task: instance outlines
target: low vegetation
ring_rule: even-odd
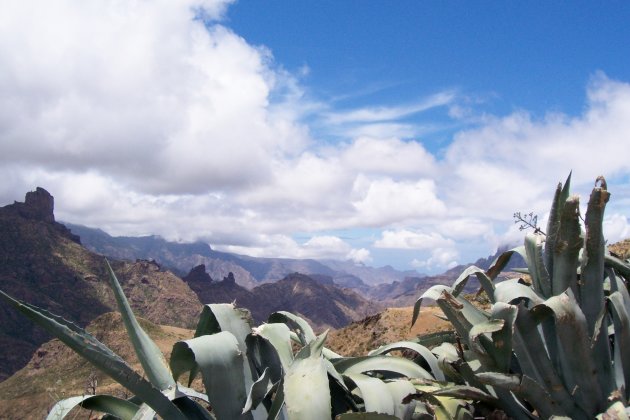
[[[5,301],[43,327],[127,389],[132,397],[127,399],[108,395],[82,395],[60,401],[51,411],[48,418],[61,418],[77,406],[125,419],[151,419],[157,416],[170,419],[341,419],[470,419],[481,415],[496,418],[628,418],[626,408],[630,394],[630,296],[626,285],[630,277],[629,263],[607,252],[602,232],[603,213],[609,196],[604,179],[599,179],[589,201],[582,231],[578,197],[569,195],[570,178],[556,190],[545,235],[539,228],[526,236],[524,245],[502,254],[486,272],[474,266],[465,270],[452,286],[433,286],[416,301],[411,322],[416,323],[424,300],[434,299],[454,331],[439,331],[413,339],[390,342],[371,341],[365,345],[380,345],[363,355],[350,350],[345,356],[327,348],[327,332],[317,336],[305,320],[288,312],[274,312],[266,322],[252,329],[250,313],[231,304],[205,304],[193,338],[175,343],[168,361],[137,321],[109,264],[110,282],[125,326],[145,375],[140,375],[126,362],[88,332],[53,314],[0,292]],[[518,278],[495,282],[512,255],[521,254],[528,266],[522,269],[529,281]],[[474,304],[461,293],[472,276],[477,277],[487,305]],[[200,374],[205,392],[201,393],[189,386]]]

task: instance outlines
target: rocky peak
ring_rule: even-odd
[[[0,219],[4,219],[6,223],[15,224],[23,223],[18,219],[24,219],[39,222],[43,222],[43,226],[56,232],[77,243],[80,243],[80,238],[63,225],[55,221],[54,212],[54,197],[44,188],[38,187],[33,191],[27,192],[23,203],[15,201],[14,203],[0,208]]]
[[[3,207],[7,211],[28,219],[37,220],[51,223],[55,223],[54,212],[54,197],[46,190],[38,186],[35,191],[26,192],[25,202],[14,202],[14,204]]]
[[[213,281],[210,275],[206,272],[206,268],[205,264],[201,264],[194,267],[189,273],[189,274],[184,277],[183,276],[183,280],[188,283],[209,283]]]
[[[223,278],[223,282],[226,284],[236,284],[236,281],[233,273],[231,272],[229,272],[227,276]]]

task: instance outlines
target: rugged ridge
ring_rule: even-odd
[[[116,309],[116,304],[107,282],[104,258],[80,246],[79,239],[64,226],[54,221],[54,199],[45,189],[39,188],[32,192],[28,193],[24,203],[16,203],[0,208],[0,289],[17,298],[41,307],[83,326],[99,315]],[[178,277],[147,261],[129,262],[112,261],[113,266],[136,314],[157,323],[193,328],[202,305],[192,290]],[[27,363],[33,351],[44,342],[50,339],[49,335],[8,305],[0,305],[0,381],[4,379]]]
[[[355,291],[335,285],[331,277],[322,275],[306,275],[298,273],[291,274],[276,282],[259,285],[250,291],[238,284],[234,275],[230,273],[220,281],[214,281],[205,271],[205,267],[201,265],[194,268],[183,279],[197,295],[203,304],[235,302],[239,306],[249,309],[257,324],[266,321],[271,313],[281,310],[289,311],[304,316],[317,328],[339,328],[382,308],[379,304],[367,300]]]

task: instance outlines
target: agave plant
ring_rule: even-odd
[[[227,304],[204,305],[194,338],[174,344],[169,363],[137,321],[110,265],[106,262],[110,282],[129,337],[146,376],[141,376],[109,348],[81,328],[40,308],[17,300],[0,291],[2,298],[129,390],[135,396],[127,400],[108,395],[75,396],[58,402],[49,413],[49,419],[62,418],[76,406],[102,412],[123,419],[153,419],[156,415],[169,419],[321,419],[334,417],[342,419],[435,418],[470,418],[473,410],[472,401],[494,399],[485,392],[447,382],[445,374],[440,366],[440,348],[431,352],[425,346],[411,342],[394,343],[380,348],[363,357],[344,357],[325,348],[326,332],[318,337],[304,319],[282,310],[271,315],[265,324],[251,328],[249,311]],[[415,361],[389,355],[394,350],[413,350],[418,356]],[[206,392],[201,394],[190,388],[191,383],[200,372]],[[188,372],[188,387],[176,382]],[[197,401],[210,404],[210,412]]]
[[[416,321],[423,299],[435,299],[457,333],[459,345],[445,343],[454,356],[444,365],[444,370],[468,384],[496,397],[496,403],[512,418],[554,418],[590,419],[600,415],[615,418],[628,418],[626,408],[630,394],[630,296],[628,292],[630,265],[607,253],[602,231],[604,210],[610,196],[603,178],[598,179],[589,199],[583,232],[580,221],[579,197],[569,195],[570,175],[564,185],[560,184],[556,191],[550,213],[546,236],[538,232],[526,236],[524,245],[502,254],[487,272],[471,266],[461,274],[452,287],[435,285],[422,295],[415,304],[412,324]],[[492,303],[490,311],[478,309],[461,295],[462,288],[473,274]],[[527,268],[521,271],[529,275],[530,282],[517,278],[494,284],[495,279],[516,252],[526,260]]]

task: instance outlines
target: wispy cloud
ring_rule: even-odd
[[[326,123],[333,125],[337,125],[353,123],[378,123],[395,121],[426,111],[430,109],[447,105],[453,102],[456,96],[454,92],[450,91],[436,93],[413,104],[401,106],[394,106],[368,107],[346,111],[334,111],[329,113],[324,116]]]

